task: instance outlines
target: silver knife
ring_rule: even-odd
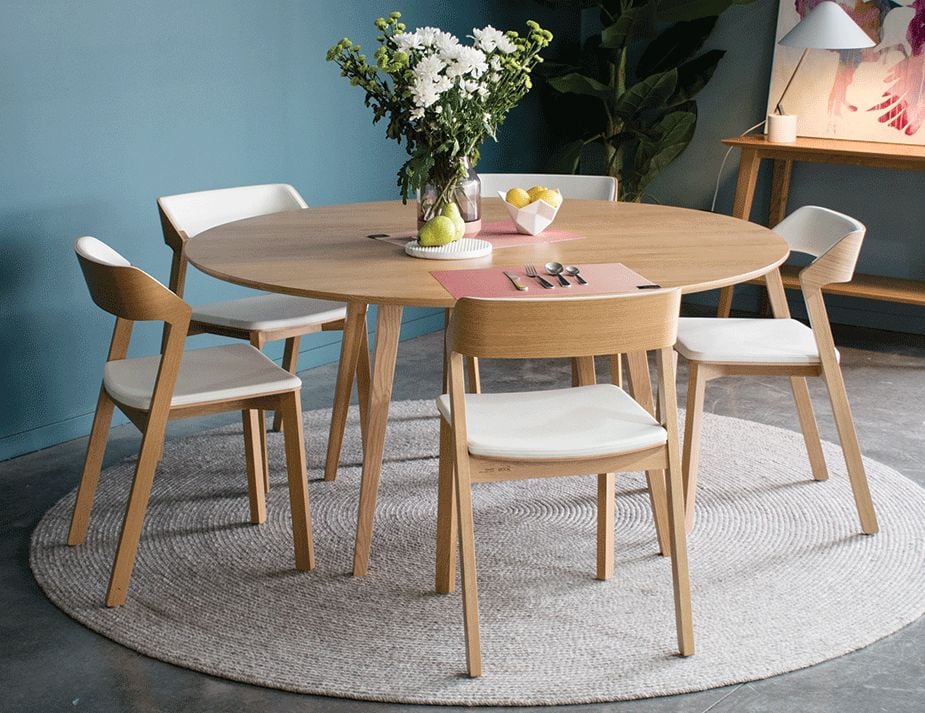
[[[522,283],[519,276],[514,273],[507,271],[503,271],[503,274],[510,280],[517,290],[522,291],[527,291],[528,287]]]

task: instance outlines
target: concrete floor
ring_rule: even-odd
[[[0,711],[183,711],[187,713],[252,710],[381,713],[405,710],[462,710],[437,707],[388,705],[290,694],[217,679],[146,658],[76,624],[48,602],[32,578],[28,565],[29,535],[44,511],[77,484],[86,441],[82,438],[0,464],[0,626],[3,632],[0,653]],[[569,711],[665,713],[672,710],[697,713],[820,712],[925,711],[925,618],[895,634],[860,651],[807,669],[755,682],[691,694],[633,702],[567,707]],[[863,452],[925,486],[925,338],[871,330],[837,329],[836,334]],[[794,429],[796,422],[787,380],[725,379],[708,385],[707,410]],[[432,398],[439,389],[441,337],[433,333],[401,344],[394,396],[398,399]],[[565,364],[489,362],[482,367],[485,390],[504,389],[523,377],[538,385],[567,383],[569,370]],[[328,365],[304,373],[303,405],[307,408],[329,407],[336,368]],[[111,463],[137,451],[138,435],[129,425],[113,429],[106,461]],[[810,382],[824,439],[836,440],[822,384]],[[230,421],[227,416],[172,425],[169,438]],[[320,453],[309,454],[312,481],[319,477]],[[678,384],[683,405],[684,374]]]

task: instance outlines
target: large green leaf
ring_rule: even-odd
[[[681,154],[689,144],[696,127],[697,118],[696,113],[677,111],[666,115],[653,126],[652,136],[641,142],[636,155],[636,170],[638,174],[636,189],[640,194],[646,187],[661,171]]]
[[[595,79],[579,73],[573,72],[549,80],[549,85],[556,90],[563,93],[571,93],[596,97],[605,101],[611,95],[612,91],[607,85],[602,83]]]
[[[630,87],[619,99],[614,109],[614,114],[622,118],[631,119],[646,111],[665,107],[668,100],[675,92],[678,81],[678,73],[676,68],[668,71],[653,75]]]
[[[621,49],[632,39],[649,34],[653,29],[654,17],[651,7],[647,4],[637,7],[629,8],[620,15],[615,22],[603,29],[601,35],[601,47],[607,49]]]
[[[715,25],[717,17],[707,17],[692,21],[676,23],[668,27],[649,44],[638,61],[637,70],[638,76],[643,77],[678,66],[699,51]]]
[[[712,77],[719,62],[725,54],[725,50],[711,50],[678,67],[678,73],[677,90],[668,103],[674,105],[690,100],[703,89]]]
[[[718,16],[732,5],[737,4],[741,5],[749,4],[754,0],[649,0],[658,2],[658,16],[660,20],[675,21],[688,21],[711,16]]]
[[[553,153],[546,162],[546,170],[551,173],[560,174],[573,174],[577,172],[582,150],[587,142],[583,140],[575,140],[566,144]]]

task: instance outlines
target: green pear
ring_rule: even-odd
[[[452,220],[456,228],[456,232],[453,241],[458,240],[462,238],[465,231],[465,222],[462,217],[458,206],[454,201],[452,201],[445,205],[441,212],[441,215]]]
[[[457,228],[452,219],[441,215],[428,220],[418,231],[418,241],[421,246],[428,247],[434,247],[448,244],[456,239]]]

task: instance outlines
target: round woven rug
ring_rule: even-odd
[[[337,482],[318,481],[329,411],[306,413],[317,568],[307,573],[294,571],[281,436],[271,435],[272,486],[265,525],[249,526],[241,436],[234,426],[167,443],[155,483],[126,606],[106,610],[103,599],[132,471],[132,462],[118,464],[103,473],[86,544],[72,549],[64,544],[73,493],[48,511],[32,536],[31,563],[36,578],[51,600],[72,617],[105,636],[152,657],[225,678],[292,691],[381,701],[476,705],[531,705],[601,702],[687,692],[762,678],[803,667],[856,650],[911,623],[925,611],[925,491],[890,468],[867,460],[870,483],[882,530],[877,536],[862,536],[838,448],[824,444],[832,472],[829,482],[812,482],[800,435],[734,418],[705,415],[697,526],[689,541],[697,654],[677,658],[669,561],[658,556],[643,476],[631,473],[618,478],[615,578],[608,582],[595,581],[595,478],[583,477],[477,485],[474,496],[484,667],[482,679],[466,679],[460,596],[433,594],[437,421],[432,401],[394,403],[390,418],[370,572],[364,579],[350,576],[359,479],[360,447],[354,413]]]

